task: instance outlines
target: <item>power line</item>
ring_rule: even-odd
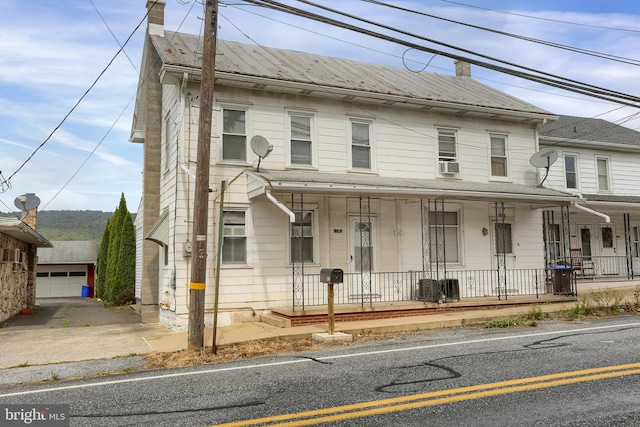
[[[296,15],[370,36],[408,47],[466,62],[492,70],[547,85],[629,106],[637,107],[640,102],[640,98],[634,96],[570,79],[533,69],[447,44],[395,28],[381,24],[303,0],[298,1],[354,19],[406,35],[471,54],[533,72],[537,74],[520,71],[468,57],[431,48],[362,28],[326,17],[269,0],[244,0],[249,3],[279,11]]]
[[[63,125],[68,118],[93,88],[109,68],[140,27],[145,21],[149,12],[148,10],[142,19],[128,37],[124,43],[100,73],[90,86],[72,107],[58,124],[50,133],[47,137],[11,175],[3,182],[9,182],[35,155],[53,136],[58,129]],[[156,0],[154,4],[158,1]]]
[[[573,22],[547,18],[538,17],[529,15],[506,11],[492,9],[474,5],[467,4],[450,0],[440,0],[447,3],[454,4],[466,7],[489,11],[504,14],[523,17],[531,19],[539,20],[577,26],[617,31],[626,32],[638,33],[640,30],[629,29],[625,28],[615,27],[600,26],[596,25]]]
[[[450,19],[398,6],[375,0],[361,0],[361,1],[398,10],[432,18],[489,32],[534,43],[587,55],[633,65],[640,65],[640,60],[618,56],[581,48],[543,40],[502,31]]]

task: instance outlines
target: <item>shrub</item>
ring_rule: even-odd
[[[136,302],[135,295],[135,288],[128,288],[112,296],[109,301],[110,305],[115,306],[121,306],[134,304]]]

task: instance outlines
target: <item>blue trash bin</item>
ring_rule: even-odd
[[[86,285],[83,285],[82,288],[82,297],[90,297],[90,287]]]

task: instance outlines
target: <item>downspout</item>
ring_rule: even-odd
[[[578,204],[578,202],[573,202],[573,206],[580,210],[587,212],[600,217],[604,218],[604,219],[606,223],[611,223],[610,218],[609,216],[605,214],[583,206]],[[579,196],[581,199],[583,198]]]
[[[294,223],[296,222],[296,218],[295,213],[288,208],[281,202],[274,197],[271,193],[271,190],[266,189],[265,192],[266,197],[280,209],[288,215],[290,219],[290,223]]]

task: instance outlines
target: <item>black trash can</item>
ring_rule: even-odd
[[[459,301],[460,300],[459,283],[458,279],[444,279],[440,281],[441,286],[441,290],[446,300],[450,300],[455,299]]]
[[[572,295],[571,285],[572,271],[572,266],[560,265],[556,265],[551,267],[552,274],[553,288],[553,293],[557,295]]]
[[[429,279],[421,279],[418,281],[417,298],[419,300],[429,302],[438,302],[441,296],[441,290],[440,285],[437,280]]]

